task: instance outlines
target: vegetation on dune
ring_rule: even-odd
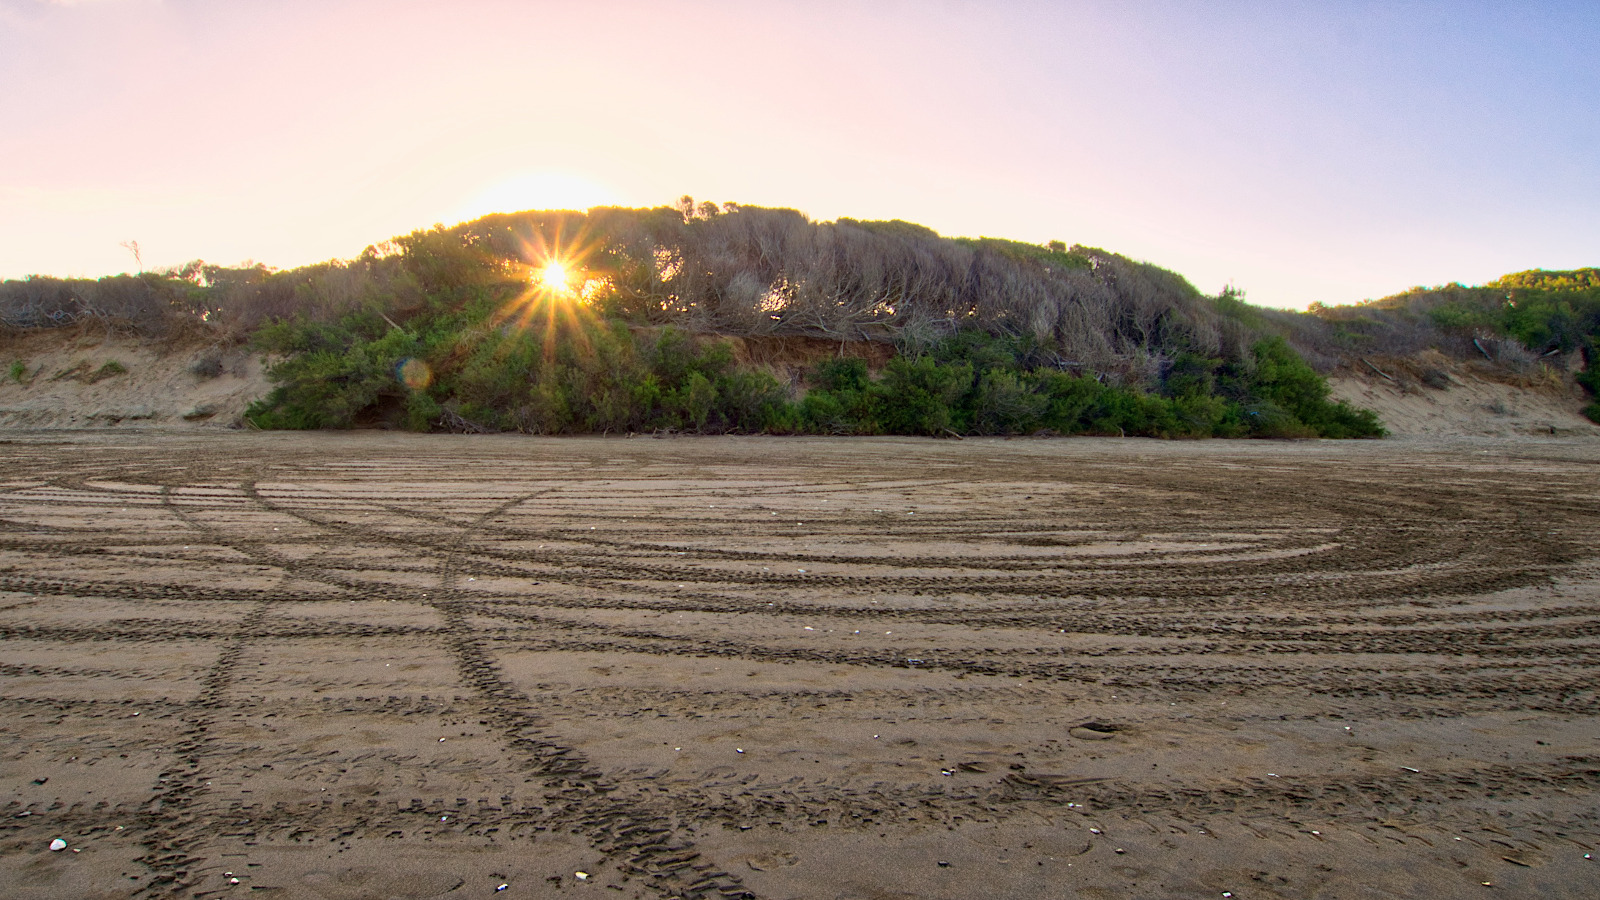
[[[861,433],[1014,435],[1045,431],[1066,434],[1141,435],[1163,437],[1366,437],[1382,433],[1372,413],[1328,401],[1327,383],[1278,338],[1262,338],[1252,349],[1248,359],[1231,362],[1180,352],[1154,390],[1114,385],[1092,375],[1027,365],[1031,342],[968,332],[941,342],[922,357],[897,356],[876,381],[868,379],[864,361],[847,359],[824,364],[811,374],[812,387],[796,409],[800,430],[827,433]]]
[[[411,233],[349,259],[284,271],[193,263],[173,270],[92,281],[34,278],[0,284],[0,323],[37,328],[94,320],[150,336],[200,329],[223,340],[245,341],[279,360],[269,372],[277,387],[247,414],[261,428],[333,428],[380,424],[413,429],[561,433],[673,430],[840,434],[1116,434],[1185,437],[1283,436],[1366,437],[1383,433],[1373,414],[1330,401],[1324,374],[1337,360],[1429,341],[1447,349],[1535,355],[1548,347],[1594,353],[1597,302],[1594,273],[1523,273],[1482,288],[1444,288],[1308,315],[1253,308],[1232,290],[1208,297],[1174,273],[1095,248],[943,237],[900,220],[815,223],[796,211],[685,201],[675,207],[507,214]],[[741,364],[727,338],[787,335],[893,344],[898,354],[880,369],[849,357],[826,360],[798,377]]]
[[[685,205],[679,209],[495,215],[454,228],[413,233],[348,265],[368,272],[351,284],[383,283],[335,317],[323,313],[327,272],[314,270],[299,289],[317,298],[310,310],[271,318],[255,332],[256,346],[283,359],[272,372],[278,387],[248,414],[261,427],[319,428],[383,422],[416,429],[561,433],[675,430],[840,434],[1118,434],[1164,436],[1373,436],[1383,432],[1373,415],[1328,401],[1326,383],[1280,339],[1250,330],[1175,274],[1091,248],[1041,247],[994,239],[948,240],[905,222],[811,223],[794,211]],[[901,353],[876,373],[861,359],[833,359],[793,384],[735,363],[731,347],[709,335],[772,335],[892,341]],[[578,276],[563,292],[539,283],[546,259],[565,259]]]
[[[1094,376],[1041,367],[1030,368],[1016,341],[973,332],[942,340],[920,355],[897,355],[874,379],[864,358],[827,360],[808,371],[800,399],[769,373],[736,367],[727,342],[695,338],[675,328],[633,329],[615,319],[535,323],[525,328],[442,328],[416,334],[401,328],[373,329],[340,350],[312,343],[326,331],[290,322],[267,327],[260,345],[285,357],[273,374],[279,386],[249,411],[252,422],[264,428],[328,428],[383,421],[418,430],[517,431],[545,434],[657,430],[839,434],[1094,434],[1172,437],[1362,437],[1382,433],[1371,413],[1328,401],[1326,382],[1276,337],[1258,341],[1248,363],[1230,364],[1193,355],[1182,358],[1158,391],[1115,385]]]
[[[1315,341],[1333,352],[1407,354],[1432,346],[1464,359],[1483,358],[1517,372],[1534,372],[1541,366],[1565,365],[1567,357],[1576,357],[1576,379],[1592,395],[1600,392],[1600,375],[1595,366],[1600,357],[1600,269],[1589,268],[1566,271],[1533,270],[1510,274],[1482,286],[1470,287],[1455,283],[1435,288],[1416,287],[1393,296],[1348,307],[1313,308]],[[1590,419],[1600,423],[1600,403],[1591,403],[1584,412]]]

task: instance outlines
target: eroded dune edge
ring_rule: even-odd
[[[0,428],[53,428],[158,427],[185,430],[245,427],[244,410],[271,390],[263,358],[245,346],[190,334],[167,340],[141,339],[94,327],[10,332],[0,342],[0,365],[12,366],[11,377],[0,378]],[[1583,365],[1575,359],[1562,369],[1537,368],[1532,375],[1518,375],[1502,367],[1454,360],[1432,351],[1408,357],[1351,360],[1329,376],[1333,398],[1375,411],[1390,434],[1402,436],[1600,436],[1600,428],[1582,414],[1590,400],[1568,372]],[[772,371],[783,382],[797,381],[810,366],[838,350],[826,342],[803,338],[772,339],[758,347],[735,341],[739,362]],[[884,344],[851,345],[851,353],[885,359],[892,351]]]

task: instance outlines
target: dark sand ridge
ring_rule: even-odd
[[[9,897],[238,896],[352,898],[499,896],[850,898],[1593,896],[1600,850],[1599,646],[1600,444],[1558,439],[1274,443],[1078,440],[567,439],[143,432],[10,432],[0,455],[0,892]]]

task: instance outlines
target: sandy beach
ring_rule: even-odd
[[[9,898],[234,897],[330,898],[1209,898],[1594,897],[1600,855],[1600,442],[1563,438],[1455,438],[1299,443],[1088,439],[541,438],[149,431],[8,431],[0,442],[0,893]]]

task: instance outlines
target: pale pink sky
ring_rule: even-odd
[[[138,240],[147,266],[255,260],[282,267],[357,254],[367,243],[503,207],[669,204],[679,195],[801,209],[814,217],[905,218],[950,234],[1094,244],[1179,271],[1208,292],[1234,282],[1256,303],[1292,307],[1378,297],[1418,283],[1481,282],[1510,270],[1600,265],[1600,66],[1593,55],[1600,19],[1591,4],[1509,4],[928,2],[495,2],[136,0],[0,0],[0,276],[110,274],[133,266],[120,242]]]

